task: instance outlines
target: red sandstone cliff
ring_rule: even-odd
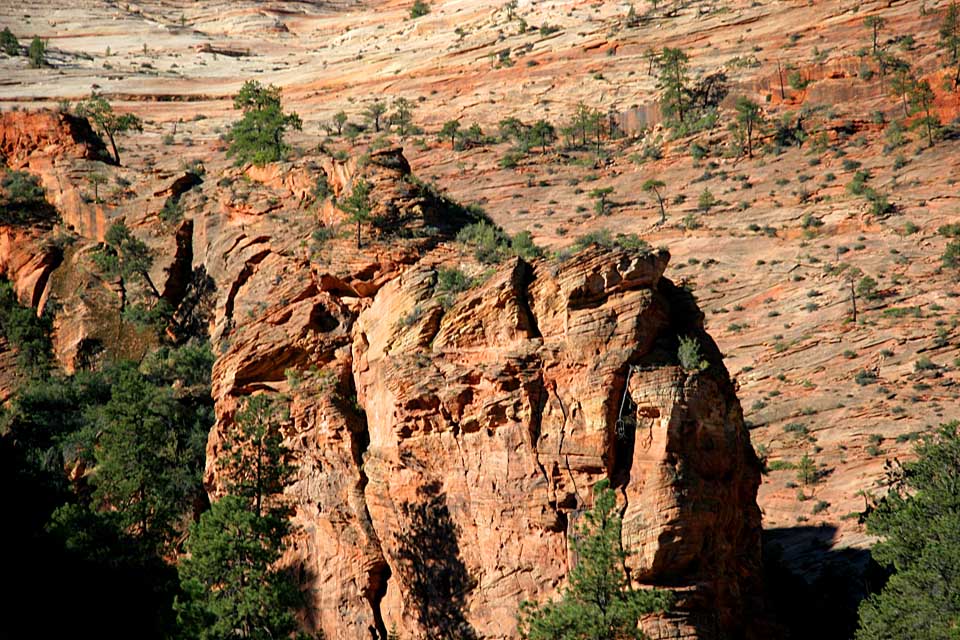
[[[216,494],[220,435],[233,427],[234,410],[245,395],[266,390],[288,394],[292,416],[285,432],[298,464],[297,480],[286,491],[296,507],[294,545],[285,560],[296,572],[309,601],[303,621],[332,639],[383,635],[394,625],[406,637],[420,637],[428,628],[461,637],[515,638],[516,611],[521,600],[550,598],[561,588],[571,563],[569,539],[598,479],[610,478],[619,493],[632,577],[640,584],[671,588],[680,595],[676,612],[644,622],[652,638],[712,638],[749,635],[750,614],[758,602],[760,513],[755,502],[760,473],[732,384],[691,296],[662,276],[669,254],[594,247],[562,260],[509,260],[454,301],[437,294],[437,267],[451,260],[471,262],[447,242],[464,220],[451,204],[414,184],[399,148],[374,152],[364,168],[326,158],[251,173],[258,190],[240,197],[229,184],[240,172],[226,169],[227,182],[192,185],[200,193],[185,222],[169,233],[141,230],[159,257],[154,277],[179,314],[188,314],[197,274],[210,277],[215,366],[213,391],[219,417],[208,444],[208,487]],[[81,227],[67,261],[51,275],[61,307],[56,338],[58,353],[69,368],[89,340],[101,340],[114,327],[100,319],[110,300],[109,286],[83,271],[84,250],[99,237],[94,227]],[[352,238],[332,240],[311,259],[304,247],[316,226],[337,221],[336,208],[309,203],[308,190],[320,170],[338,195],[359,170],[372,182],[383,232],[363,252],[352,249]],[[24,298],[37,303],[50,273],[18,253],[20,230],[11,229],[0,247],[0,261]],[[181,178],[156,175],[146,197],[111,207],[105,221],[123,216],[135,227],[146,223]],[[697,337],[709,365],[703,372],[685,372],[675,361],[680,335]],[[62,150],[34,168],[47,183],[54,176],[70,179]],[[29,146],[9,152],[11,157],[39,157]]]
[[[619,490],[632,575],[641,584],[673,588],[680,596],[678,611],[645,624],[652,638],[711,638],[748,633],[750,599],[758,598],[760,514],[755,502],[760,473],[732,385],[689,295],[661,277],[669,255],[594,248],[565,260],[507,261],[481,286],[461,294],[448,310],[436,289],[438,253],[423,242],[344,274],[285,258],[264,242],[237,255],[229,334],[214,373],[219,421],[208,446],[208,479],[215,488],[219,433],[232,427],[232,413],[243,395],[266,388],[292,396],[288,439],[297,456],[300,474],[288,493],[297,506],[296,546],[287,559],[297,570],[310,602],[306,621],[332,638],[358,637],[395,627],[405,636],[420,637],[430,625],[469,637],[514,638],[517,607],[521,600],[555,595],[570,567],[569,537],[599,478],[610,478]],[[371,176],[384,209],[416,219],[428,206],[402,187],[403,172],[373,162]],[[687,373],[676,364],[677,336],[697,336],[711,364],[704,372]],[[630,364],[640,367],[630,378],[623,436],[615,428]],[[235,313],[257,301],[270,301],[253,318]]]

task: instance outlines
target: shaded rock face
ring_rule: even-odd
[[[644,621],[652,638],[712,638],[745,636],[758,603],[760,513],[755,500],[760,474],[733,386],[688,294],[661,277],[670,256],[593,248],[562,262],[510,260],[480,287],[461,294],[449,309],[436,291],[436,271],[420,264],[394,269],[381,287],[366,296],[322,286],[323,277],[286,278],[270,298],[288,301],[235,331],[213,374],[219,419],[208,446],[208,483],[216,492],[220,433],[229,428],[240,397],[258,389],[285,391],[292,397],[287,436],[299,464],[297,481],[287,490],[296,507],[297,534],[286,561],[297,572],[309,602],[304,621],[332,638],[383,637],[393,625],[406,637],[516,637],[516,611],[521,600],[555,597],[571,567],[570,538],[598,480],[609,477],[618,491],[624,518],[623,541],[632,553],[629,568],[636,583],[674,589],[680,598],[673,614]],[[696,336],[709,367],[691,374],[676,365],[677,335]]]

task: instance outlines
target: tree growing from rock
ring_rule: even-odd
[[[32,68],[39,68],[47,65],[46,56],[47,46],[46,42],[38,37],[34,37],[31,42],[28,48],[28,57]]]
[[[284,486],[291,480],[294,469],[288,462],[289,453],[283,444],[280,429],[286,415],[278,399],[261,394],[248,399],[236,418],[235,428],[225,435],[225,454],[221,461],[221,477],[225,478],[227,495],[216,501],[192,529],[187,544],[189,555],[178,566],[183,595],[175,604],[181,628],[189,637],[211,640],[242,638],[265,640],[290,637],[298,628],[294,612],[302,602],[302,597],[291,576],[276,565],[284,550],[289,527],[289,510],[281,495]]]
[[[879,49],[879,34],[887,22],[882,16],[872,15],[864,18],[864,25],[871,30],[872,38],[872,55],[877,56]]]
[[[281,102],[280,89],[272,85],[265,87],[256,81],[252,80],[244,83],[240,91],[234,98],[234,108],[243,112],[242,118],[231,126],[229,137],[231,143],[226,156],[235,158],[236,164],[252,163],[259,166],[282,160],[289,149],[283,139],[287,129],[302,130],[302,121],[296,113],[284,113]]]
[[[742,137],[745,141],[748,158],[752,158],[754,130],[762,123],[762,113],[759,105],[745,97],[742,96],[737,98],[735,105],[736,114],[736,122],[741,132]]]
[[[459,119],[446,121],[438,134],[441,139],[449,138],[451,142],[451,149],[456,149],[456,138],[460,135],[461,127]]]
[[[590,197],[595,199],[595,212],[599,215],[607,215],[609,207],[608,197],[613,193],[614,189],[613,187],[605,187],[603,188],[595,188],[589,193]]]
[[[890,92],[895,96],[901,100],[904,117],[909,117],[909,97],[915,81],[913,75],[913,71],[910,65],[904,60],[894,59],[891,64],[892,71],[889,82]]]
[[[547,145],[555,138],[556,134],[555,127],[545,120],[542,119],[535,122],[530,130],[530,134],[538,141],[541,148],[541,153],[545,153]]]
[[[106,233],[104,242],[91,258],[104,276],[118,279],[121,304],[121,313],[126,309],[128,285],[133,278],[140,278],[147,285],[156,298],[160,299],[160,294],[149,275],[149,270],[153,263],[153,254],[144,242],[134,236],[122,220],[111,226]]]
[[[410,14],[411,19],[416,19],[424,16],[430,13],[430,5],[423,0],[415,0],[411,7]]]
[[[933,110],[935,95],[929,81],[924,79],[912,83],[909,97],[913,113],[919,113],[923,115],[913,124],[916,126],[922,126],[925,130],[927,135],[929,146],[933,146],[935,133],[939,130],[941,124],[938,118],[933,114]]]
[[[342,135],[343,127],[347,123],[348,117],[346,113],[341,110],[334,115],[332,119],[332,123],[337,131],[337,135]]]
[[[642,186],[642,190],[646,193],[652,193],[656,198],[660,211],[661,217],[658,224],[664,224],[666,220],[664,201],[661,191],[666,187],[665,181],[654,179],[647,179]]]
[[[0,48],[7,56],[17,56],[21,54],[20,45],[18,40],[8,27],[5,27],[0,33]]]
[[[140,118],[131,113],[117,114],[105,97],[94,92],[87,98],[78,103],[76,109],[77,115],[88,118],[92,123],[109,141],[112,149],[115,163],[120,166],[119,152],[116,142],[116,135],[134,130],[142,133],[143,124]]]
[[[101,173],[94,172],[88,175],[88,181],[93,188],[94,192],[94,202],[97,203],[101,202],[99,195],[99,186],[107,182],[107,178]]]
[[[362,248],[361,237],[361,225],[369,222],[371,218],[372,204],[370,199],[371,185],[365,179],[359,179],[354,184],[350,195],[342,199],[338,202],[338,206],[349,216],[350,221],[356,223],[356,236],[358,249]]]
[[[639,626],[639,619],[646,614],[667,611],[673,603],[672,593],[654,589],[633,590],[625,570],[626,553],[621,542],[622,522],[617,509],[615,492],[610,488],[608,480],[601,480],[594,489],[594,507],[584,514],[572,543],[577,561],[569,576],[568,584],[559,601],[539,605],[528,602],[521,605],[519,626],[522,637],[528,640],[620,640],[646,638]]]
[[[390,117],[390,123],[397,128],[399,135],[403,138],[411,131],[413,124],[413,111],[416,105],[405,97],[399,97],[394,102],[394,110]]]

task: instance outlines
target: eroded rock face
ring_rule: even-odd
[[[8,166],[19,168],[27,165],[32,157],[44,156],[49,157],[59,157],[64,156],[75,159],[103,159],[108,158],[104,144],[92,129],[87,120],[65,113],[49,111],[31,111],[7,112],[0,113],[0,156]]]
[[[669,255],[593,248],[562,262],[510,260],[481,286],[460,295],[448,309],[436,289],[436,271],[421,264],[396,269],[382,287],[365,298],[308,283],[273,293],[289,302],[234,332],[233,341],[214,369],[219,422],[211,438],[208,459],[215,462],[219,432],[229,428],[239,396],[265,387],[292,395],[289,441],[298,458],[299,474],[288,495],[296,503],[297,541],[286,560],[297,571],[310,602],[305,621],[334,639],[384,635],[393,625],[406,636],[516,638],[516,611],[521,600],[551,598],[563,584],[571,563],[569,540],[581,513],[592,505],[592,485],[610,477],[621,501],[632,576],[638,583],[675,589],[680,597],[676,612],[644,623],[652,638],[714,638],[746,635],[758,594],[760,516],[755,499],[760,474],[732,384],[689,296],[661,277]],[[699,339],[708,368],[691,374],[675,364],[678,334]],[[218,481],[213,463],[207,479],[214,488]],[[292,384],[283,370],[299,370]]]

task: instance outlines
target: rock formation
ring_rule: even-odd
[[[208,443],[206,482],[211,493],[218,494],[220,442],[244,396],[263,391],[284,392],[291,403],[285,434],[299,471],[286,496],[296,508],[294,543],[284,560],[299,578],[308,602],[304,624],[335,638],[384,637],[393,626],[405,637],[515,638],[518,604],[556,596],[571,566],[570,538],[598,480],[608,477],[619,494],[631,575],[636,584],[673,589],[679,596],[676,610],[643,623],[652,639],[746,637],[760,598],[760,514],[755,501],[760,474],[733,386],[691,295],[662,276],[670,256],[665,252],[595,246],[565,258],[504,261],[473,288],[455,296],[438,291],[437,267],[453,256],[448,241],[470,215],[416,182],[399,147],[372,153],[365,167],[325,158],[276,170],[247,172],[266,193],[239,199],[223,185],[173,175],[147,190],[155,199],[136,202],[112,215],[158,207],[162,199],[197,189],[203,197],[192,216],[151,244],[159,256],[152,275],[179,317],[193,314],[205,295],[213,298],[206,316],[217,354],[212,383],[218,419]],[[76,280],[85,250],[82,241],[61,261],[19,256],[17,228],[0,235],[0,262],[24,299],[38,305],[49,280],[62,309],[57,318],[57,354],[70,369],[99,332],[114,328],[101,319],[112,292],[92,275]],[[339,214],[328,202],[307,210],[311,186],[322,171],[333,194],[343,194],[361,170],[372,186],[381,240],[364,252],[346,251],[352,240],[334,240],[337,260],[311,260],[298,250],[316,224],[335,224]],[[676,362],[679,336],[697,339],[706,368],[688,372]],[[293,232],[273,219],[285,202],[317,219]],[[65,175],[56,165],[73,145],[61,143],[40,176]],[[8,152],[8,157],[35,158],[42,141],[32,143]]]
[[[439,292],[427,245],[425,257],[405,267],[410,255],[383,259],[346,276],[300,266],[265,248],[244,258],[231,303],[237,309],[253,300],[277,300],[251,320],[237,315],[214,374],[219,421],[208,446],[208,482],[216,491],[220,432],[229,428],[240,397],[258,390],[283,391],[291,396],[291,419],[286,432],[300,470],[288,496],[296,505],[297,542],[286,560],[295,568],[310,602],[305,621],[331,638],[382,636],[394,625],[404,636],[510,638],[516,635],[516,611],[521,600],[551,598],[562,585],[571,564],[569,541],[580,514],[592,504],[591,486],[608,477],[619,491],[632,576],[638,583],[674,589],[680,597],[677,611],[645,624],[652,638],[715,638],[749,633],[747,610],[758,597],[760,514],[755,501],[760,474],[734,391],[716,347],[702,329],[702,317],[688,293],[662,278],[669,254],[594,247],[564,260],[508,260],[480,286],[460,294],[452,304]],[[393,180],[407,171],[379,166],[374,175],[379,201],[402,217],[426,210]],[[704,371],[686,372],[677,363],[677,342],[680,335],[696,337],[709,364]]]

